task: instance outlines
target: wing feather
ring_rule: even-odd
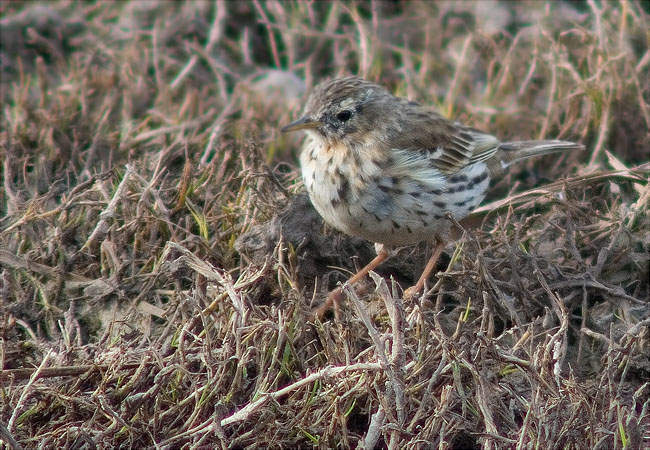
[[[499,148],[499,140],[491,135],[450,121],[444,118],[437,113],[417,105],[408,104],[403,118],[404,122],[402,129],[409,131],[393,137],[390,147],[407,149],[427,154],[433,166],[445,174],[453,174],[470,164],[486,160],[492,157]]]

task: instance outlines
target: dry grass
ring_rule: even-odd
[[[9,447],[243,447],[640,448],[650,446],[650,307],[649,258],[650,60],[649,9],[643,2],[525,3],[288,3],[255,1],[251,3],[2,3],[1,92],[2,98],[0,228],[0,442]],[[516,168],[494,188],[481,230],[464,235],[440,266],[437,281],[419,302],[401,302],[401,292],[417,275],[426,255],[426,246],[405,250],[356,292],[350,291],[340,320],[313,321],[310,308],[350,270],[372,257],[370,244],[327,230],[304,200],[296,160],[299,143],[279,134],[279,127],[297,115],[303,92],[325,77],[351,73],[379,81],[398,93],[437,106],[444,114],[507,138],[566,138],[583,142],[589,151],[534,161]]]

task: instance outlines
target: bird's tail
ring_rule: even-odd
[[[512,164],[528,158],[550,154],[564,151],[581,150],[585,149],[584,145],[568,141],[552,140],[531,140],[527,141],[518,141],[501,143],[499,146],[499,157],[501,168],[506,169]]]

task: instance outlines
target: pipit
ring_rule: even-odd
[[[494,136],[449,120],[416,102],[394,96],[381,86],[356,77],[347,77],[324,82],[315,87],[308,99],[302,117],[283,128],[283,132],[305,130],[308,135],[300,156],[303,181],[314,207],[328,224],[345,233],[363,238],[375,243],[378,256],[346,282],[352,285],[384,261],[395,247],[426,241],[435,243],[433,253],[415,286],[404,291],[407,298],[420,293],[446,243],[451,237],[452,220],[460,220],[468,216],[483,200],[491,179],[501,176],[511,164],[526,158],[567,150],[582,149],[582,145],[571,142],[556,140],[501,142]],[[328,301],[319,309],[320,314],[341,297],[341,287],[329,293]]]

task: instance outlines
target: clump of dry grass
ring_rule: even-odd
[[[1,21],[2,183],[0,194],[0,440],[13,447],[146,446],[189,447],[319,446],[489,448],[640,448],[649,446],[650,312],[648,270],[650,139],[648,12],[643,3],[389,3],[250,3],[3,4]],[[419,302],[403,303],[401,293],[423,265],[426,246],[405,251],[358,291],[350,291],[340,320],[313,321],[310,307],[372,253],[369,244],[327,230],[302,196],[295,156],[300,143],[279,135],[278,128],[297,114],[302,94],[322,78],[351,73],[380,81],[399,93],[435,105],[447,115],[509,139],[556,137],[583,141],[589,151],[527,163],[495,185],[481,229],[465,235],[449,254],[427,294]]]

